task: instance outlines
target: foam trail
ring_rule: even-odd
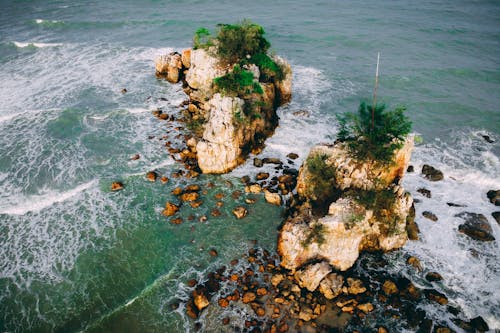
[[[0,214],[19,215],[23,215],[29,212],[35,212],[51,206],[56,203],[65,201],[81,192],[85,191],[95,185],[98,181],[94,180],[87,183],[82,184],[71,190],[62,193],[54,191],[41,195],[35,195],[27,197],[19,204],[10,207],[0,208]]]
[[[14,41],[13,43],[16,47],[21,48],[32,46],[39,48],[52,47],[58,46],[62,46],[64,44],[60,43],[51,43],[31,42],[20,42]]]

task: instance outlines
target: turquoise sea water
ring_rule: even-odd
[[[264,26],[276,53],[289,60],[294,71],[293,102],[279,110],[280,125],[260,157],[284,157],[291,151],[300,154],[296,167],[315,143],[333,141],[336,131],[335,113],[355,110],[361,98],[371,98],[377,51],[381,53],[379,98],[390,106],[404,104],[423,143],[417,146],[411,159],[417,170],[426,162],[444,171],[445,181],[430,184],[416,173],[407,175],[404,186],[421,202],[415,206],[423,239],[409,243],[402,251],[389,255],[393,271],[402,271],[423,287],[427,282],[404,266],[404,254],[419,256],[426,270],[436,270],[444,276],[444,283],[434,286],[471,317],[482,315],[492,328],[500,329],[499,226],[490,215],[496,208],[486,200],[486,190],[500,189],[500,110],[500,4],[496,1],[251,1],[1,1],[0,6],[0,332],[192,332],[193,326],[180,309],[172,311],[171,302],[190,293],[184,282],[245,253],[254,240],[268,249],[274,249],[282,209],[266,204],[261,196],[249,209],[249,217],[236,221],[231,212],[233,207],[244,202],[245,195],[234,201],[230,193],[243,189],[238,177],[259,172],[249,163],[224,176],[202,176],[199,180],[172,179],[166,184],[147,182],[145,172],[155,169],[168,176],[180,168],[164,148],[164,140],[176,141],[177,130],[153,117],[149,111],[159,107],[174,115],[185,98],[180,85],[171,85],[154,77],[154,58],[167,51],[190,47],[193,32],[200,26],[211,28],[220,22],[234,22],[247,17]],[[171,189],[192,182],[216,185],[203,195],[204,205],[196,209],[182,208],[183,224],[174,226],[160,213],[166,201],[174,199]],[[497,241],[485,244],[472,241],[455,230],[460,222],[453,216],[464,209],[487,215]],[[218,192],[225,194],[221,217],[210,217]],[[219,321],[202,317],[205,331],[220,332]],[[122,192],[112,193],[108,190],[113,180],[122,180],[126,187]],[[431,210],[440,218],[436,224],[420,217],[423,210]],[[436,320],[447,320],[441,309],[428,306]],[[433,199],[426,199],[415,190],[424,186],[432,191]],[[467,208],[449,207],[446,202],[463,203]],[[215,259],[207,253],[213,247],[220,255]],[[496,142],[488,144],[481,135],[489,135]],[[293,115],[300,110],[308,111],[309,117]],[[138,152],[142,157],[135,162],[128,159]],[[205,223],[197,222],[202,215],[210,216]]]

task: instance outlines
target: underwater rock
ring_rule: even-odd
[[[165,208],[162,213],[163,215],[168,216],[173,216],[180,208],[179,206],[173,203],[169,202],[167,202],[165,206]]]
[[[248,213],[248,211],[245,207],[239,206],[233,210],[233,214],[235,215],[237,219],[241,219],[245,217]]]

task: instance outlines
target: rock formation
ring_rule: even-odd
[[[363,250],[377,250],[388,251],[402,247],[406,242],[408,237],[406,232],[407,220],[411,219],[413,199],[399,184],[408,165],[413,144],[413,138],[409,137],[401,148],[395,152],[392,163],[384,164],[374,161],[360,161],[350,157],[344,144],[340,142],[332,146],[318,146],[313,148],[300,170],[297,185],[297,191],[300,203],[295,212],[284,224],[280,232],[278,243],[278,251],[282,258],[281,266],[294,271],[302,268],[310,262],[324,261],[337,270],[345,271],[350,268]],[[326,216],[323,212],[327,208]]]
[[[214,47],[210,49],[185,49],[182,54],[174,53],[158,58],[156,64],[157,74],[166,76],[169,81],[175,83],[182,79],[184,90],[189,97],[189,104],[184,113],[188,127],[192,129],[195,135],[197,159],[199,167],[203,173],[212,173],[217,174],[229,172],[243,162],[249,152],[262,146],[264,140],[272,134],[277,124],[276,108],[290,100],[292,79],[291,67],[284,59],[277,57],[273,59],[283,71],[282,79],[263,77],[259,67],[254,64],[243,65],[242,70],[253,74],[253,86],[259,88],[251,90],[247,89],[242,93],[232,93],[218,89],[214,79],[220,78],[240,68],[240,64],[223,64],[215,55]]]

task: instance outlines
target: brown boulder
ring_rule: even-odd
[[[439,170],[429,165],[425,164],[422,167],[422,173],[424,176],[426,178],[432,181],[439,181],[443,179],[444,177],[443,173]]]
[[[237,206],[233,211],[234,216],[235,215],[237,219],[241,219],[246,216],[248,212],[246,208],[241,206]]]
[[[461,218],[466,221],[458,227],[459,232],[463,233],[476,240],[483,241],[491,241],[496,240],[492,234],[492,229],[487,219],[484,215],[475,213],[467,212],[463,212],[454,216]]]
[[[179,206],[170,202],[167,202],[165,208],[162,213],[163,215],[168,216],[172,216],[179,210]]]
[[[119,182],[113,182],[111,185],[111,191],[118,191],[123,189],[124,187],[123,183]]]

